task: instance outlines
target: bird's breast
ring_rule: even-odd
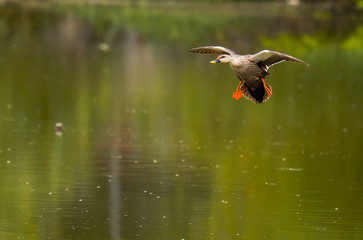
[[[240,80],[247,81],[245,82],[257,81],[262,77],[261,72],[257,65],[249,61],[244,61],[240,64],[231,64],[231,67],[232,69]]]

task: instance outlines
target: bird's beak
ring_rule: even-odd
[[[218,58],[212,61],[209,62],[215,64],[216,63],[220,63],[220,60]]]

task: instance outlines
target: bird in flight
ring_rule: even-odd
[[[241,55],[237,54],[233,51],[227,48],[219,46],[206,46],[190,49],[190,52],[205,54],[218,54],[219,56],[214,60],[209,63],[229,63],[233,71],[240,81],[238,86],[232,97],[237,100],[243,96],[244,97],[256,103],[262,103],[268,100],[272,94],[272,89],[270,85],[265,82],[265,77],[271,74],[267,72],[268,68],[275,64],[285,61],[290,61],[303,63],[309,66],[306,62],[286,54],[275,51],[267,50],[263,50],[255,54]]]

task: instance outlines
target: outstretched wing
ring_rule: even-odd
[[[191,52],[205,54],[225,54],[234,55],[235,53],[231,50],[227,48],[219,46],[207,46],[203,47],[199,47],[192,49],[188,50]]]
[[[303,63],[308,66],[310,65],[301,60],[286,54],[274,51],[267,50],[263,50],[251,56],[250,55],[250,59],[255,62],[259,65],[264,67],[267,69],[266,70],[273,65],[279,63],[283,61],[290,61]]]

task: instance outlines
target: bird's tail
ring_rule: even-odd
[[[270,85],[264,82],[261,82],[261,86],[255,90],[249,89],[245,83],[240,87],[243,97],[250,100],[255,103],[262,103],[268,100],[272,94],[272,89]]]

